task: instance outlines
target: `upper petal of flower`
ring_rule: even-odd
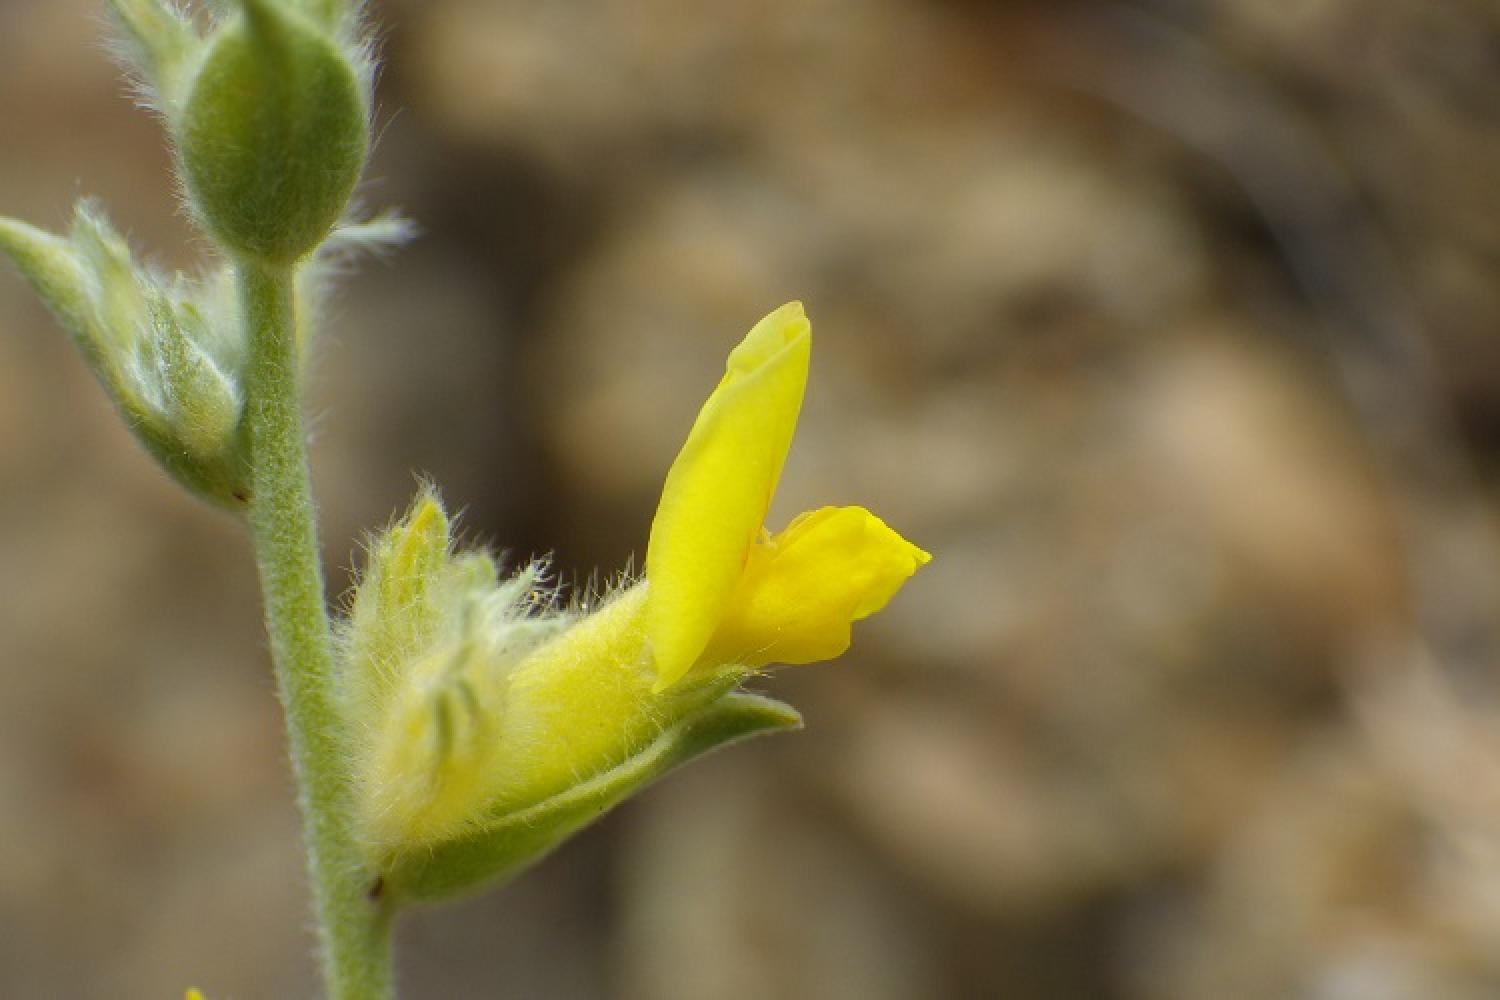
[[[704,661],[737,662],[753,668],[774,662],[793,664],[814,662],[840,656],[850,645],[851,623],[880,610],[930,555],[904,539],[873,514],[861,507],[827,507],[798,516],[784,531],[755,547],[727,613],[704,654]]]
[[[758,322],[728,358],[725,376],[702,408],[684,446],[669,471],[652,528],[645,570],[650,584],[645,617],[659,691],[681,679],[699,657],[727,611],[769,507],[794,433],[806,382],[810,351],[810,325],[799,302],[784,305]]]

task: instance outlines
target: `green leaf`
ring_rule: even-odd
[[[734,690],[662,734],[643,751],[618,766],[534,806],[500,817],[473,833],[431,850],[415,851],[394,861],[385,874],[385,887],[397,901],[429,902],[476,891],[513,875],[538,860],[566,838],[679,765],[715,749],[758,734],[800,728],[801,717],[792,707],[770,698]]]

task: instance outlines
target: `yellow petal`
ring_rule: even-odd
[[[754,549],[728,612],[703,657],[704,661],[737,662],[753,667],[771,663],[807,663],[837,657],[850,646],[850,624],[881,609],[913,573],[932,558],[861,507],[829,507],[798,516],[784,531]]]
[[[726,612],[773,496],[795,428],[807,376],[810,350],[810,326],[799,302],[780,307],[760,321],[729,356],[724,377],[701,410],[684,446],[670,469],[652,527],[645,572],[650,583],[645,622],[655,664],[658,691],[678,681],[696,661]]]

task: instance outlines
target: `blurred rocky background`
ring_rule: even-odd
[[[384,0],[381,138],[365,197],[418,219],[421,239],[349,278],[318,351],[316,469],[334,590],[346,586],[361,531],[385,522],[423,471],[439,481],[473,537],[522,554],[551,551],[567,580],[638,561],[661,477],[731,344],[767,309],[802,297],[818,334],[809,398],[773,522],[820,503],[866,503],[937,556],[839,664],[775,675],[764,686],[804,709],[809,731],[718,754],[621,809],[501,893],[404,920],[399,937],[404,997],[661,1000],[985,998],[1463,1000],[1500,996],[1500,592],[1494,488],[1500,453],[1500,15],[1492,0],[1035,0],[787,0],[703,5],[667,0]],[[0,996],[162,999],[197,983],[214,998],[309,997],[315,992],[296,828],[248,549],[238,525],[178,493],[134,446],[68,344],[12,271],[0,295]],[[94,0],[0,0],[0,211],[61,228],[76,196],[99,195],[136,244],[169,266],[192,267],[200,254],[176,210],[157,129],[115,75]]]

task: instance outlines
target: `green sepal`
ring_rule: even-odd
[[[154,290],[148,301],[154,336],[148,340],[148,361],[155,365],[159,378],[161,407],[180,446],[197,461],[210,460],[234,444],[244,403],[235,379],[219,366],[206,348],[205,319],[191,302],[175,302],[165,293]]]
[[[369,101],[360,53],[347,51],[333,33],[284,0],[241,0],[242,12],[230,17],[215,31],[187,98],[178,138],[189,203],[206,229],[232,256],[287,267],[316,250],[343,214],[362,169],[369,144]]]
[[[139,271],[127,242],[109,222],[96,204],[85,199],[77,205],[69,237],[87,276],[87,289],[92,297],[92,309],[85,332],[98,354],[98,362],[106,382],[121,398],[122,404],[132,411],[145,408],[144,387],[129,376],[136,365],[138,349],[152,326],[145,289],[149,283]]]
[[[180,110],[185,89],[202,49],[202,41],[191,19],[170,0],[108,0],[108,4],[125,34],[130,58],[146,85],[155,93],[161,110],[171,122]]]
[[[168,473],[192,493],[216,505],[243,514],[251,499],[249,464],[238,433],[233,445],[206,459],[198,457],[185,447],[174,431],[151,419],[142,419],[122,406],[121,411],[131,429],[147,450]]]
[[[415,851],[396,859],[384,874],[384,889],[398,902],[433,902],[484,889],[536,862],[572,834],[679,765],[718,748],[759,734],[800,728],[803,719],[791,706],[773,699],[741,691],[731,691],[665,731],[640,752],[615,767],[531,807],[493,819],[474,832],[434,848]]]
[[[93,308],[88,276],[70,240],[14,219],[0,217],[0,252],[10,259],[49,309],[93,362],[97,352],[90,330],[90,314]]]
[[[341,674],[339,687],[351,725],[362,728],[375,726],[408,661],[429,642],[443,621],[447,603],[441,600],[452,589],[453,575],[450,570],[451,522],[434,487],[424,483],[406,513],[387,530],[373,536],[368,543],[368,558],[339,633]]]

